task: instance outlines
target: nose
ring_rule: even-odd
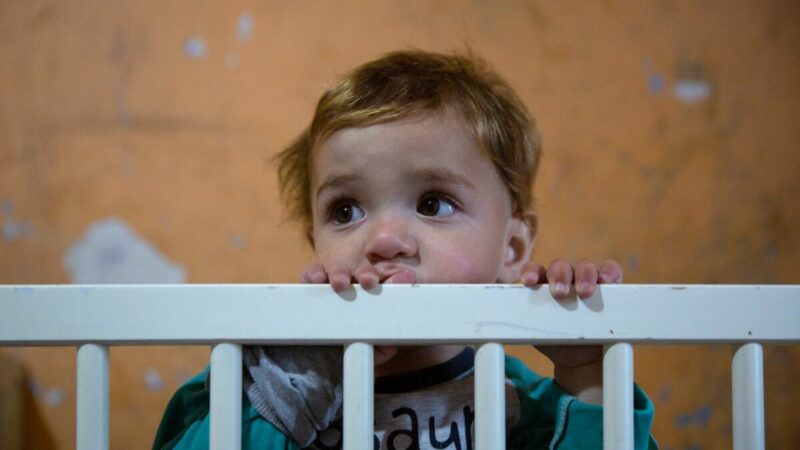
[[[415,256],[417,251],[417,244],[406,220],[395,215],[381,218],[374,223],[367,241],[365,248],[366,257],[372,265],[379,262],[401,258],[407,258]]]

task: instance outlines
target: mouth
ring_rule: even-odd
[[[407,268],[402,268],[402,269],[384,272],[379,270],[379,279],[381,284],[414,284],[416,281],[416,274],[414,270]]]

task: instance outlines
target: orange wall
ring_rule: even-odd
[[[536,191],[542,224],[534,259],[616,258],[623,264],[627,283],[800,283],[800,160],[796,156],[800,139],[800,3],[784,1],[566,2],[375,1],[165,2],[161,1],[0,2],[0,283],[62,283],[97,274],[133,281],[154,276],[196,283],[294,282],[310,255],[293,223],[282,223],[271,158],[308,123],[316,99],[336,76],[386,51],[415,47],[432,50],[475,49],[512,83],[538,118],[546,150]],[[658,405],[654,431],[664,449],[722,449],[731,447],[729,349],[725,347],[664,347],[638,347],[636,377]],[[170,392],[208,360],[207,348],[113,348],[111,448],[147,448]],[[4,349],[3,354],[24,364],[29,382],[27,422],[31,449],[74,447],[74,349]],[[799,349],[771,347],[766,350],[768,448],[798,448]],[[551,370],[530,349],[514,348],[540,370]]]

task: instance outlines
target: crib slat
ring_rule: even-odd
[[[374,364],[373,345],[365,343],[351,343],[345,346],[344,354],[343,385],[344,406],[343,413],[343,450],[361,450],[373,448],[374,397]]]
[[[502,345],[497,343],[485,343],[478,347],[475,356],[475,450],[500,450],[505,449],[505,380],[504,350]]]
[[[604,350],[603,365],[603,449],[634,450],[633,419],[633,392],[634,388],[633,373],[633,350],[631,345],[624,342],[606,346]]]
[[[763,355],[762,346],[757,343],[748,343],[735,348],[732,363],[732,380],[733,436],[734,450],[761,450],[765,449],[763,365]]]
[[[209,438],[210,450],[239,450],[241,446],[241,416],[242,394],[242,349],[240,344],[221,343],[214,346],[211,353],[210,368],[211,383],[210,390],[210,434]]]
[[[94,344],[84,344],[79,347],[77,353],[77,428],[76,433],[78,450],[107,450],[109,446],[109,407],[108,350],[107,346]]]

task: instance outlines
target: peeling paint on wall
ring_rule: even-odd
[[[9,199],[3,199],[0,203],[0,211],[4,216],[8,217],[12,214],[14,206],[13,201]]]
[[[159,391],[164,388],[164,384],[163,380],[161,376],[157,370],[153,368],[148,368],[143,375],[144,381],[147,388],[152,391]]]
[[[656,397],[657,401],[661,403],[667,402],[671,398],[672,390],[671,386],[667,385],[663,385],[658,389]]]
[[[3,224],[3,236],[6,241],[13,241],[19,238],[29,237],[33,234],[31,225],[27,222],[17,221],[13,219],[6,219]]]
[[[29,222],[17,220],[14,216],[14,201],[7,199],[5,199],[0,202],[0,213],[3,217],[2,222],[2,234],[5,241],[11,242],[21,238],[30,237],[33,233],[33,227]]]
[[[712,85],[708,80],[706,75],[707,71],[705,65],[698,62],[682,61],[678,64],[677,71],[677,81],[674,83],[672,92],[675,97],[684,103],[689,104],[697,103],[705,100],[710,97],[712,90]]]
[[[70,276],[70,282],[78,284],[139,283],[181,283],[185,281],[185,271],[183,267],[170,261],[151,244],[136,234],[121,220],[113,218],[94,223],[82,238],[71,247],[64,256],[64,264]]]
[[[237,234],[231,234],[229,238],[229,242],[231,246],[235,249],[240,250],[245,248],[246,244],[246,239],[244,236]]]
[[[248,12],[245,12],[240,15],[237,21],[237,36],[241,42],[247,42],[251,39],[255,24],[255,20],[252,14]]]
[[[185,41],[184,48],[184,52],[186,56],[192,59],[202,59],[206,56],[207,50],[207,46],[205,40],[198,36],[192,36]]]
[[[682,414],[678,414],[675,418],[675,425],[680,428],[683,428],[691,426],[708,426],[713,411],[710,405],[704,405],[697,410]]]
[[[50,388],[43,388],[39,383],[34,380],[30,380],[28,384],[31,391],[34,397],[41,400],[46,406],[52,407],[56,407],[63,403],[64,397],[64,393],[62,389],[56,387]]]
[[[644,60],[643,66],[648,78],[648,87],[651,93],[658,95],[662,94],[664,90],[665,81],[663,75],[656,70],[654,65],[651,60]]]
[[[689,104],[697,103],[706,99],[710,96],[712,90],[710,83],[704,80],[678,80],[673,87],[673,92],[674,96],[683,102]]]

